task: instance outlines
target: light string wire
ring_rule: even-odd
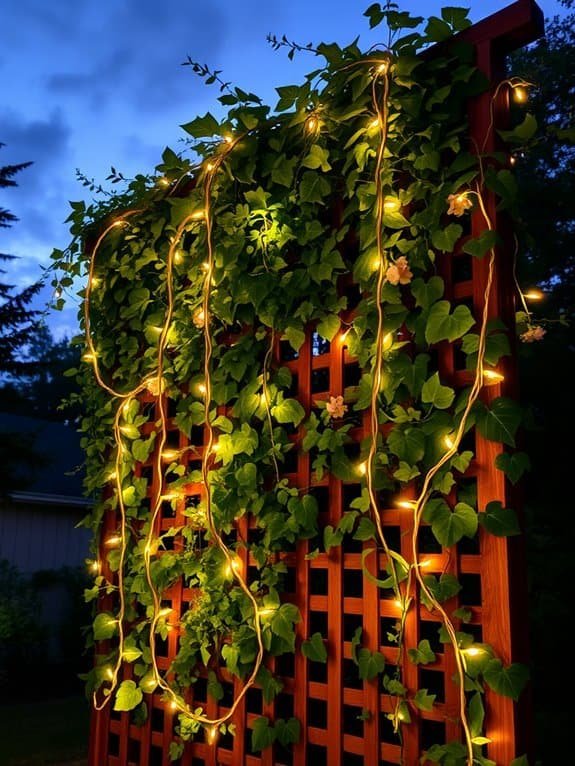
[[[212,510],[209,472],[214,439],[210,418],[212,341],[210,333],[210,300],[214,261],[212,233],[211,192],[215,173],[240,139],[235,139],[207,170],[204,184],[205,220],[208,257],[203,293],[205,355],[204,359],[205,391],[205,426],[208,437],[202,460],[202,474],[206,495],[206,516],[210,533],[223,553],[233,575],[252,604],[254,611],[254,626],[258,643],[258,653],[252,673],[226,715],[213,719],[194,713],[181,699],[161,676],[157,663],[154,635],[160,615],[161,602],[151,574],[151,556],[153,548],[155,523],[162,503],[162,479],[159,483],[144,553],[147,581],[153,596],[154,613],[150,626],[150,647],[155,681],[171,698],[176,709],[204,726],[217,726],[230,719],[255,679],[264,660],[260,607],[237,568],[232,565],[236,560],[215,528]],[[381,106],[375,96],[377,73],[373,85],[374,102],[382,137],[378,148],[376,171],[378,275],[376,293],[378,324],[370,416],[371,443],[366,468],[368,491],[378,533],[389,563],[396,593],[402,606],[401,634],[411,599],[402,597],[393,560],[394,555],[385,540],[373,484],[373,464],[376,456],[379,431],[377,404],[382,377],[383,345],[383,310],[381,304],[387,259],[382,243],[384,200],[381,176],[387,136],[389,80],[388,62],[386,68],[378,73],[384,81],[384,93]],[[475,379],[452,446],[426,475],[420,495],[414,503],[414,526],[412,538],[413,563],[409,568],[407,586],[409,594],[413,568],[420,587],[433,607],[440,614],[454,650],[460,685],[460,717],[466,740],[469,765],[473,763],[473,743],[467,719],[464,684],[466,668],[465,657],[459,647],[455,629],[448,615],[423,580],[418,559],[417,540],[425,505],[431,493],[430,486],[435,474],[457,453],[472,408],[483,386],[483,378],[489,301],[494,274],[495,250],[491,249],[485,294]],[[125,603],[123,571],[127,546],[126,533],[126,513],[122,495],[121,478],[123,446],[120,422],[123,407],[118,407],[114,419],[116,482],[121,521],[121,546],[118,588],[120,595],[120,609],[118,613],[119,654],[112,676],[112,686],[105,690],[105,698],[100,705],[94,697],[96,709],[100,710],[107,704],[116,685],[123,658]],[[169,249],[167,265],[168,308],[159,340],[157,374],[157,395],[162,429],[156,464],[158,477],[162,477],[162,452],[167,439],[167,418],[162,394],[164,357],[174,306],[172,277],[174,254],[186,227],[194,219],[191,215],[180,225]],[[129,392],[118,392],[103,381],[99,370],[97,353],[91,337],[90,298],[96,252],[111,229],[127,221],[115,220],[99,237],[92,254],[84,309],[86,342],[91,354],[97,383],[107,392],[129,404],[153,379],[149,376]],[[269,348],[264,363],[263,389],[267,416],[273,443],[273,432],[266,385],[267,367],[273,346]],[[488,230],[494,230],[479,190],[465,192],[476,196]],[[511,80],[499,84],[493,97],[494,101],[502,86]],[[140,211],[127,211],[125,218]],[[492,118],[488,132],[494,127]],[[522,81],[516,85],[530,85]],[[493,118],[493,100],[490,114]],[[274,454],[276,473],[278,469]]]
[[[379,68],[376,72],[372,84],[372,98],[377,117],[380,133],[380,139],[377,152],[375,172],[376,198],[376,239],[378,267],[375,294],[378,321],[375,342],[375,356],[372,369],[372,386],[369,417],[370,425],[370,442],[368,456],[366,462],[366,483],[373,517],[376,525],[378,536],[386,557],[392,580],[392,587],[397,600],[401,607],[400,628],[398,638],[399,658],[401,657],[404,629],[407,610],[407,597],[402,596],[394,558],[396,554],[390,548],[384,533],[379,506],[374,487],[374,463],[377,453],[379,434],[378,402],[382,380],[382,372],[384,337],[384,315],[382,303],[382,292],[386,279],[388,259],[383,247],[383,236],[384,196],[382,176],[385,151],[387,146],[390,78],[389,69],[389,59],[383,62],[379,61]],[[394,730],[398,730],[398,714],[402,699],[398,697],[393,718]],[[383,90],[380,102],[377,92],[378,79],[383,80]]]
[[[490,102],[490,120],[481,149],[481,153],[485,151],[487,143],[494,127],[495,119],[495,103],[500,92],[503,87],[508,86],[512,91],[517,88],[523,89],[530,87],[534,87],[534,84],[527,81],[520,77],[511,77],[499,82],[494,92]]]
[[[466,661],[463,652],[460,648],[455,627],[446,611],[425,582],[418,561],[418,535],[426,504],[432,492],[431,482],[444,465],[457,455],[461,441],[465,433],[470,413],[483,387],[484,379],[484,366],[489,315],[489,307],[495,267],[495,249],[491,247],[488,265],[488,272],[484,294],[484,301],[478,345],[476,370],[473,384],[452,444],[426,475],[420,492],[413,504],[414,514],[414,523],[412,535],[412,556],[415,563],[415,576],[420,588],[433,608],[439,613],[453,648],[459,684],[460,722],[464,731],[468,766],[472,766],[474,760],[473,749],[473,739],[467,714],[465,691]],[[493,224],[486,210],[479,183],[476,191],[468,191],[467,194],[476,196],[484,220],[489,231],[493,231]]]

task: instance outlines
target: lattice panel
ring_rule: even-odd
[[[303,542],[283,557],[287,565],[283,598],[299,607],[298,642],[318,631],[327,638],[328,664],[307,661],[300,651],[275,658],[273,669],[285,686],[272,703],[265,704],[260,689],[250,689],[234,716],[237,736],[226,735],[210,745],[202,733],[187,745],[179,766],[389,766],[400,763],[415,766],[428,746],[459,738],[457,686],[452,681],[456,668],[452,650],[438,640],[439,620],[417,600],[406,615],[405,646],[411,647],[428,638],[437,661],[420,667],[400,657],[388,634],[402,614],[391,591],[381,590],[362,574],[362,552],[376,545],[373,540],[362,543],[345,535],[343,544],[308,561],[306,555],[321,544],[317,539]],[[419,553],[429,574],[453,573],[463,586],[461,592],[444,605],[449,613],[462,605],[471,611],[471,621],[463,628],[479,642],[488,642],[505,663],[520,653],[519,638],[512,631],[515,607],[523,599],[523,588],[516,588],[513,570],[519,560],[514,541],[481,533],[473,540],[465,539],[449,550],[443,550],[425,525],[419,535]],[[108,707],[93,716],[90,766],[167,766],[171,763],[168,750],[178,716],[158,694],[145,695],[149,713],[145,724],[136,727],[128,713],[116,713]],[[310,328],[298,355],[284,341],[277,344],[275,361],[290,368],[293,378],[292,396],[309,412],[316,401],[341,394],[349,396],[359,381],[360,367],[339,337],[330,346]],[[358,626],[363,629],[362,645],[384,653],[388,666],[403,663],[403,681],[409,689],[427,688],[437,699],[431,712],[411,710],[412,723],[401,726],[403,747],[387,717],[393,703],[378,680],[362,682],[352,659],[352,638]],[[533,4],[522,2],[463,33],[476,46],[478,64],[491,79],[500,75],[504,52],[533,39],[539,27]],[[292,486],[309,489],[318,501],[320,526],[335,525],[361,491],[361,482],[343,482],[330,475],[316,482],[310,468],[310,456],[297,448],[303,436],[301,428],[291,436],[296,446],[283,469]],[[509,490],[493,463],[502,446],[485,440],[472,429],[461,448],[473,450],[476,456],[462,480],[454,488],[450,501],[473,498],[480,510],[491,500],[509,501]],[[487,263],[460,252],[465,236],[456,254],[438,259],[438,270],[446,285],[445,297],[454,303],[468,305],[476,318],[482,313]],[[487,692],[487,736],[494,738],[487,755],[499,764],[508,764],[523,744],[511,701]],[[260,753],[251,753],[250,731],[257,716],[271,719],[297,717],[301,724],[301,740],[289,750],[276,745]],[[197,594],[178,583],[163,594],[162,606],[170,607],[172,628],[165,641],[158,641],[161,671],[167,671],[178,647],[178,623]],[[380,492],[379,500],[385,532],[391,547],[411,562],[412,511],[394,508],[393,499]],[[509,242],[497,253],[497,275],[488,312],[512,326],[514,305]],[[456,389],[470,384],[472,373],[465,371],[465,357],[458,344],[441,343],[436,349],[442,381]],[[224,696],[219,705],[207,694],[207,678],[194,683],[188,702],[204,706],[211,719],[226,712],[243,684],[222,669]],[[187,436],[178,430],[168,403],[171,427],[167,446],[180,450],[187,468],[201,467],[203,428],[195,426]],[[189,522],[182,511],[202,499],[203,486],[191,485],[174,510],[165,502],[158,520],[157,534]],[[470,103],[472,137],[482,141],[490,121],[491,93]],[[359,442],[369,434],[368,413],[347,415],[353,419],[351,457],[359,456]],[[514,392],[514,362],[505,362],[506,383],[484,388],[484,401]],[[386,563],[383,554],[372,553],[365,559],[371,574],[382,577]],[[359,296],[350,279],[342,281],[341,290],[348,295],[350,310],[342,318],[349,321]],[[148,478],[150,497],[161,478],[155,474],[152,455],[139,471]],[[254,534],[248,515],[237,524],[236,537],[249,542]],[[480,211],[470,217],[468,235],[478,236],[486,227]],[[495,199],[486,194],[487,209],[505,239],[505,224],[495,209]],[[241,547],[238,552],[249,581],[255,571],[255,563]],[[497,125],[504,125],[508,106],[503,95],[495,104]],[[103,537],[117,529],[117,520],[112,512],[106,517]],[[150,431],[157,416],[151,396],[147,401]],[[101,607],[112,608],[111,597],[104,597]],[[183,544],[177,537],[172,541],[176,550]],[[126,664],[124,678],[129,678],[130,666]]]

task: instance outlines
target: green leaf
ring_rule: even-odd
[[[139,705],[143,698],[143,691],[137,686],[135,682],[131,680],[127,680],[122,682],[117,690],[114,705],[114,710],[119,711],[130,711]]]
[[[432,276],[429,281],[425,282],[422,278],[417,278],[412,281],[411,286],[411,290],[416,300],[416,305],[423,308],[425,310],[429,309],[431,305],[441,298],[444,292],[444,284],[443,279],[437,276]]]
[[[467,253],[475,257],[482,257],[495,246],[499,239],[499,238],[496,232],[491,230],[486,230],[478,237],[468,240],[463,246],[463,252]]]
[[[510,766],[529,766],[529,763],[526,755],[523,755],[519,757],[510,762]]]
[[[300,198],[301,202],[318,203],[323,203],[325,198],[330,194],[331,187],[328,181],[321,175],[317,172],[313,171],[306,171],[303,175],[300,184]]]
[[[482,694],[480,692],[476,692],[471,698],[468,706],[469,724],[472,736],[477,736],[482,732],[485,714],[482,698]]]
[[[525,116],[523,121],[512,130],[502,130],[498,131],[502,138],[510,143],[521,144],[527,143],[537,132],[538,126],[536,118],[532,114],[528,113]]]
[[[441,42],[451,37],[452,33],[450,26],[444,21],[434,16],[431,16],[425,29],[425,33],[431,42]]]
[[[513,509],[503,507],[501,501],[492,501],[486,505],[485,513],[479,513],[479,521],[487,531],[496,536],[511,536],[520,534],[520,529],[516,513]]]
[[[343,533],[339,530],[334,530],[333,525],[326,525],[324,528],[323,535],[324,549],[328,554],[332,547],[338,546],[341,544],[343,537]]]
[[[433,231],[431,239],[433,247],[439,251],[448,252],[453,252],[456,243],[461,237],[463,233],[463,228],[461,225],[452,223],[448,225],[445,229]]]
[[[255,488],[257,485],[257,469],[255,463],[247,462],[235,472],[235,476],[238,482],[242,487],[251,488]]]
[[[420,709],[426,711],[431,711],[436,698],[436,694],[428,694],[428,689],[421,689],[416,692],[413,699],[413,703]]]
[[[441,18],[452,27],[454,31],[461,31],[470,26],[472,22],[468,19],[469,9],[461,7],[452,7],[448,6],[441,9]]]
[[[361,644],[361,639],[363,630],[360,625],[354,632],[351,642],[351,651],[352,659],[355,664],[358,664],[357,651],[358,648]]]
[[[291,604],[285,603],[275,610],[269,621],[272,632],[284,640],[293,648],[295,641],[295,637],[294,624],[300,621],[300,616],[297,607]]]
[[[505,452],[497,455],[495,462],[496,467],[504,472],[512,483],[516,484],[525,472],[530,469],[531,463],[528,455],[522,452],[509,453]]]
[[[223,686],[218,680],[216,675],[214,671],[210,670],[208,673],[207,692],[214,700],[219,701],[223,698],[224,694]]]
[[[288,326],[284,331],[284,336],[289,342],[292,347],[295,351],[299,351],[305,340],[305,334],[302,329],[294,326]]]
[[[443,573],[438,580],[434,575],[426,575],[423,579],[425,584],[433,594],[436,600],[441,603],[458,594],[462,587],[456,577],[449,573]]]
[[[428,403],[439,409],[447,409],[453,402],[455,395],[454,390],[440,383],[439,374],[437,371],[423,384],[421,396],[424,403]]]
[[[499,397],[492,402],[490,408],[483,406],[479,408],[476,417],[476,425],[481,436],[491,441],[501,442],[510,446],[515,447],[515,435],[522,419],[521,407],[514,401],[505,397]]]
[[[289,745],[295,744],[300,741],[301,731],[300,723],[297,718],[292,717],[285,721],[281,718],[276,720],[274,728],[277,741],[284,747],[289,747]]]
[[[359,669],[359,677],[363,680],[371,680],[384,670],[385,666],[385,658],[380,652],[372,652],[366,648],[361,648],[358,653],[358,658],[357,662]]]
[[[425,334],[427,342],[431,344],[446,340],[453,341],[463,336],[473,326],[475,322],[467,305],[458,305],[450,315],[450,302],[443,300],[435,303],[431,308],[428,316]]]
[[[302,165],[313,170],[320,169],[325,172],[329,171],[332,168],[328,161],[329,151],[318,144],[312,144],[312,145],[308,154],[302,161]]]
[[[303,641],[301,646],[302,654],[308,659],[312,661],[324,663],[327,661],[327,652],[323,638],[320,632],[316,632],[307,640]]]
[[[416,649],[410,648],[408,652],[409,659],[415,664],[428,664],[435,661],[436,656],[431,648],[429,640],[425,639],[420,641]]]
[[[432,500],[427,503],[424,513],[424,519],[431,523],[434,536],[445,547],[449,547],[455,544],[464,536],[473,537],[477,531],[478,521],[478,515],[472,507],[463,502],[457,503],[453,510],[442,500]]]
[[[367,540],[374,539],[376,531],[374,523],[370,519],[366,517],[362,517],[359,522],[358,526],[353,536],[354,540],[366,541]]]
[[[100,612],[95,618],[93,622],[93,634],[95,640],[105,640],[111,638],[117,632],[118,622],[115,616],[109,612]]]
[[[295,427],[299,425],[305,416],[305,412],[301,404],[295,399],[285,399],[271,408],[271,415],[280,423],[292,423]]]
[[[320,336],[331,342],[339,330],[341,323],[339,316],[335,314],[328,314],[318,323],[317,330]]]
[[[199,116],[190,122],[181,125],[182,129],[192,136],[194,138],[205,138],[210,137],[218,133],[220,128],[219,124],[215,117],[208,112],[203,117]]]
[[[275,740],[276,734],[274,728],[270,727],[268,717],[259,717],[254,720],[253,725],[251,739],[251,748],[254,752],[262,750],[272,745]]]
[[[505,668],[499,659],[493,658],[487,664],[483,672],[483,676],[486,682],[492,690],[501,695],[512,698],[513,700],[517,701],[521,692],[525,686],[529,678],[529,671],[526,666],[518,663],[513,663]]]

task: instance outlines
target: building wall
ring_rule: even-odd
[[[47,569],[59,569],[64,566],[75,567],[84,565],[84,561],[89,553],[90,530],[75,527],[85,514],[85,509],[81,508],[54,506],[47,505],[39,506],[17,503],[0,507],[0,559],[6,559],[24,574],[28,574]]]

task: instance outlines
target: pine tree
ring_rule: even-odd
[[[0,374],[4,373],[17,374],[25,371],[26,363],[19,358],[19,353],[30,341],[35,331],[35,322],[38,312],[30,308],[30,303],[41,287],[41,283],[36,283],[18,292],[14,292],[14,285],[0,281]],[[21,171],[30,166],[30,161],[21,164],[0,166],[0,189],[17,185],[14,177]],[[19,219],[7,209],[0,207],[0,228],[7,228],[11,226]],[[14,260],[15,256],[0,252],[0,262],[7,263]],[[3,280],[6,270],[0,267],[0,280]],[[5,145],[0,142],[0,148]]]

